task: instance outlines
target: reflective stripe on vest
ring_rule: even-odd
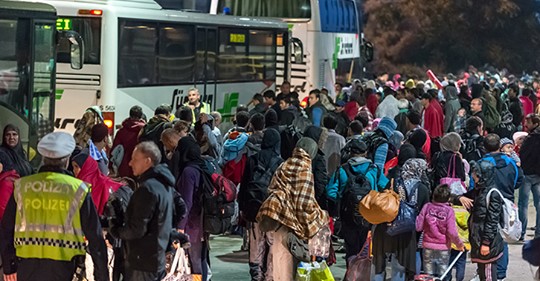
[[[88,193],[89,189],[85,183],[73,177],[58,173],[46,172],[21,178],[14,183],[14,197],[17,203],[17,210],[14,239],[17,256],[21,258],[39,258],[66,261],[70,261],[75,256],[85,254],[85,244],[80,217],[80,209]]]

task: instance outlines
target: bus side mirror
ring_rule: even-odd
[[[361,49],[361,54],[366,62],[370,62],[373,61],[374,57],[374,47],[372,43],[367,41],[366,41],[362,44]]]
[[[293,55],[295,59],[295,63],[303,63],[304,57],[304,50],[302,41],[300,39],[293,37],[292,39],[291,37],[292,51],[292,55]]]
[[[70,48],[70,58],[71,68],[77,70],[82,69],[84,62],[84,44],[81,36],[77,32],[71,31],[62,31],[62,38],[68,40]]]

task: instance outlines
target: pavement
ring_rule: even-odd
[[[210,260],[213,276],[211,281],[250,281],[248,261],[248,252],[240,250],[242,243],[242,238],[238,236],[213,236],[210,242],[211,252]],[[521,251],[523,243],[509,244],[509,264],[506,281],[531,281],[537,269],[532,267],[521,258]],[[337,253],[337,264],[330,267],[336,281],[343,280],[346,270],[344,254]],[[468,257],[466,268],[466,273],[465,280],[468,281],[474,278],[476,270],[476,265],[471,263]],[[534,207],[530,204],[529,211],[529,222],[534,224],[536,213]],[[530,228],[527,232],[526,240],[532,240],[534,233]],[[388,275],[391,273],[388,268]]]

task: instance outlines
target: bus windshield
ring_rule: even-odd
[[[226,7],[228,7],[233,15],[239,16],[258,17],[294,18],[295,19],[310,19],[312,7],[311,6],[310,0],[275,0],[271,1],[263,0],[250,0],[246,1],[234,0],[219,0],[219,11],[223,12]]]

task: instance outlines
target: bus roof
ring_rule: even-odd
[[[30,15],[39,13],[40,14],[48,14],[53,17],[56,16],[56,9],[52,6],[48,4],[44,3],[31,2],[15,1],[0,0],[0,9],[3,13],[17,11],[21,13]]]

